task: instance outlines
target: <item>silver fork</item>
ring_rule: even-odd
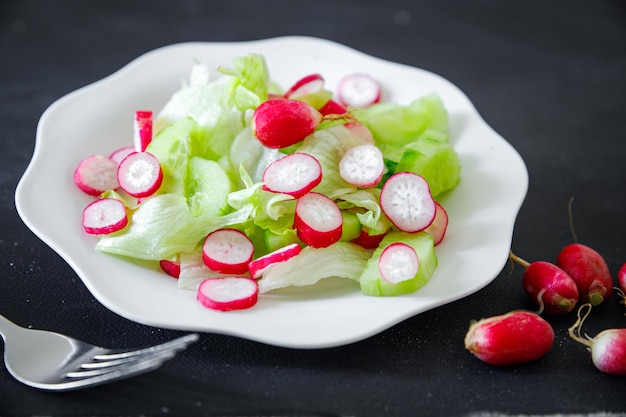
[[[89,344],[58,333],[42,330],[28,329],[17,325],[0,315],[0,334],[4,340],[5,347],[4,357],[6,368],[14,378],[27,385],[44,390],[64,391],[87,387],[137,375],[156,369],[165,361],[174,357],[177,353],[199,339],[198,334],[193,333],[165,343],[137,350],[121,350],[107,349]]]

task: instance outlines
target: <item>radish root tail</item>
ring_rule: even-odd
[[[581,333],[582,326],[585,320],[589,315],[592,309],[592,306],[589,302],[580,306],[577,313],[577,319],[575,323],[568,329],[569,336],[573,339],[582,344],[590,348],[592,345],[592,339],[588,335],[582,336]]]
[[[574,196],[571,196],[568,202],[567,208],[568,216],[568,220],[570,232],[574,243],[578,243],[578,239],[575,230],[573,219],[573,212],[572,205],[573,207]]]
[[[515,262],[516,263],[524,267],[524,268],[528,268],[530,264],[530,263],[514,254],[511,250],[509,253],[509,258]]]

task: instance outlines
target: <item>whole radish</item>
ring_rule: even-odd
[[[479,359],[489,364],[498,366],[519,364],[529,362],[540,358],[549,352],[554,342],[554,332],[550,324],[536,313],[524,311],[514,311],[505,314],[479,320],[471,324],[465,338],[465,347]]]
[[[618,271],[617,276],[618,285],[617,290],[619,294],[622,299],[621,302],[622,304],[626,304],[626,263],[624,263],[620,268]]]
[[[599,333],[593,338],[581,336],[581,328],[584,321],[592,310],[592,303],[586,303],[579,308],[577,321],[568,330],[570,337],[576,341],[586,346],[590,351],[593,364],[599,370],[604,373],[622,376],[626,376],[626,328],[614,329],[606,329]]]
[[[551,263],[544,261],[538,261],[530,263],[510,252],[510,258],[517,263],[526,268],[523,275],[522,282],[522,286],[527,295],[534,301],[541,306],[546,313],[554,315],[569,313],[574,309],[579,299],[578,289],[575,282],[567,273],[557,266]]]
[[[595,306],[600,304],[611,296],[613,285],[612,277],[607,264],[603,257],[595,250],[583,244],[575,243],[569,245],[562,249],[557,258],[557,265],[571,276],[576,283],[582,301],[588,302]]]
[[[252,117],[252,126],[255,137],[265,146],[271,148],[280,148],[289,146],[299,142],[312,133],[313,133],[323,118],[322,114],[305,102],[295,100],[280,99],[276,100],[269,100],[261,104],[255,111]]]

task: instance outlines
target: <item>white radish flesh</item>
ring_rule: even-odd
[[[337,94],[340,102],[347,107],[368,107],[380,101],[381,97],[381,89],[379,83],[368,74],[358,73],[345,76],[339,83],[337,90]]]
[[[394,284],[414,278],[417,274],[419,265],[418,256],[414,249],[410,246],[401,242],[397,242],[386,247],[380,255],[378,267],[381,275],[387,282]]]
[[[139,198],[148,197],[155,193],[159,188],[162,182],[163,174],[159,161],[155,156],[147,152],[133,152],[120,162],[117,172],[117,179],[121,188],[130,195]]]
[[[416,232],[424,230],[433,222],[436,212],[436,206],[429,189],[427,181],[422,177],[416,174],[409,172],[398,172],[391,176],[386,182],[381,191],[380,198],[380,202],[382,210],[392,223],[399,229],[406,232]]]
[[[299,198],[310,191],[322,181],[322,168],[318,160],[314,157],[305,153],[293,153],[273,162],[269,165],[264,172],[262,179],[264,189],[272,192],[288,194],[295,198]]]
[[[326,247],[336,242],[341,238],[343,219],[341,212],[336,203],[325,195],[314,192],[310,192],[299,199],[296,205],[294,227],[300,240],[310,246],[317,248]]]
[[[312,74],[307,76],[306,76],[299,80],[292,86],[288,89],[284,95],[285,99],[296,99],[307,95],[313,93],[320,91],[324,86],[324,81],[323,77],[319,74]]]
[[[274,264],[286,261],[297,255],[301,252],[301,246],[296,243],[286,246],[254,260],[248,264],[248,269],[252,278],[256,279],[260,278],[267,269]]]
[[[215,231],[208,235],[203,245],[203,261],[211,270],[226,274],[242,274],[247,272],[249,262],[253,259],[254,246],[250,239],[242,232],[238,230],[225,228]]]
[[[136,111],[134,121],[134,143],[136,152],[141,152],[145,151],[147,147],[152,140],[153,130],[153,119],[152,121],[153,113],[150,111]]]
[[[433,242],[435,246],[441,243],[445,236],[447,229],[449,220],[447,212],[441,204],[435,201],[436,209],[436,213],[433,221],[431,225],[426,228],[425,231],[433,236]]]
[[[86,233],[98,235],[109,234],[123,229],[128,223],[128,216],[125,205],[119,200],[111,198],[105,198],[94,201],[85,207],[82,214],[82,224]]]
[[[258,286],[255,280],[245,277],[224,277],[222,278],[213,278],[204,280],[198,287],[197,300],[204,306],[208,308],[220,311],[228,311],[246,309],[255,305],[258,300]]]
[[[341,159],[339,165],[340,176],[347,182],[358,187],[366,188],[376,186],[383,177],[385,166],[382,153],[377,146],[366,144],[348,149]]]
[[[118,164],[112,160],[102,155],[92,155],[80,161],[73,174],[73,180],[77,187],[87,194],[97,196],[108,190],[113,190],[119,188],[117,176],[117,169]]]

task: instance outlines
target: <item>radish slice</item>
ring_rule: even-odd
[[[327,247],[341,239],[343,219],[341,212],[336,203],[325,195],[314,192],[309,192],[297,201],[295,214],[294,227],[300,240],[306,244],[315,248]]]
[[[326,104],[319,109],[319,111],[322,115],[343,114],[347,113],[347,109],[336,101],[334,100],[329,100]]]
[[[294,99],[305,96],[309,94],[314,93],[323,89],[324,85],[324,81],[323,77],[319,74],[312,74],[302,78],[289,88],[283,96],[287,99]]]
[[[240,230],[224,228],[211,233],[207,237],[203,245],[203,261],[212,271],[228,274],[244,274],[248,269],[248,265],[252,259],[254,250],[253,242]]]
[[[163,271],[170,276],[178,279],[180,276],[181,267],[180,263],[174,261],[168,260],[161,260],[160,262],[160,266]]]
[[[134,121],[134,138],[135,150],[138,152],[144,152],[149,144],[152,140],[153,130],[153,119],[152,121],[153,113],[150,111],[136,111]]]
[[[360,234],[357,238],[352,240],[352,242],[357,244],[361,246],[366,249],[373,249],[377,248],[385,236],[386,236],[387,232],[381,234],[373,235],[369,234],[365,227],[363,227]]]
[[[97,196],[108,190],[118,189],[119,185],[117,178],[117,163],[106,157],[101,155],[92,155],[80,161],[73,174],[73,179],[78,188],[87,194]]]
[[[318,160],[314,157],[305,153],[293,153],[273,162],[267,167],[263,175],[262,180],[264,183],[263,188],[268,191],[287,194],[297,198],[301,197],[310,191],[322,181],[322,168]]]
[[[419,265],[417,252],[410,246],[401,242],[396,242],[386,247],[380,255],[378,265],[379,271],[383,279],[392,284],[412,279],[417,275]]]
[[[134,146],[126,146],[121,148],[120,148],[111,153],[110,157],[108,158],[112,160],[118,164],[127,156],[131,153],[132,153],[136,151]]]
[[[94,201],[85,207],[82,214],[82,224],[86,233],[91,234],[109,234],[123,229],[128,223],[128,216],[125,205],[119,200],[112,198],[105,198]]]
[[[147,197],[155,193],[159,188],[163,179],[163,173],[158,159],[153,155],[147,152],[133,152],[120,162],[117,172],[117,177],[120,187],[130,195],[138,198]]]
[[[256,304],[258,300],[258,286],[255,280],[245,277],[224,277],[222,278],[212,278],[202,281],[198,287],[197,300],[204,306],[215,310],[224,311],[238,310],[250,308]]]
[[[339,83],[337,93],[339,101],[345,106],[350,107],[368,107],[380,101],[381,97],[381,89],[379,83],[369,75],[361,73],[356,73],[345,76]]]
[[[347,182],[358,187],[366,188],[374,186],[379,183],[382,178],[384,172],[385,166],[382,153],[378,147],[374,145],[367,144],[348,149],[340,161],[339,166],[340,176]]]
[[[293,243],[254,260],[247,265],[252,278],[257,279],[261,277],[265,270],[274,264],[286,261],[291,258],[297,255],[301,252],[301,247],[298,243]]]
[[[436,206],[429,189],[427,181],[422,177],[417,174],[410,172],[399,172],[392,175],[386,182],[381,191],[380,198],[380,202],[381,208],[390,221],[399,229],[406,232],[417,232],[425,229],[433,222],[436,212]]]
[[[426,228],[425,231],[433,236],[433,242],[435,246],[439,244],[444,239],[447,229],[449,219],[446,211],[441,204],[435,201],[436,208],[436,212],[435,217],[431,225]]]

